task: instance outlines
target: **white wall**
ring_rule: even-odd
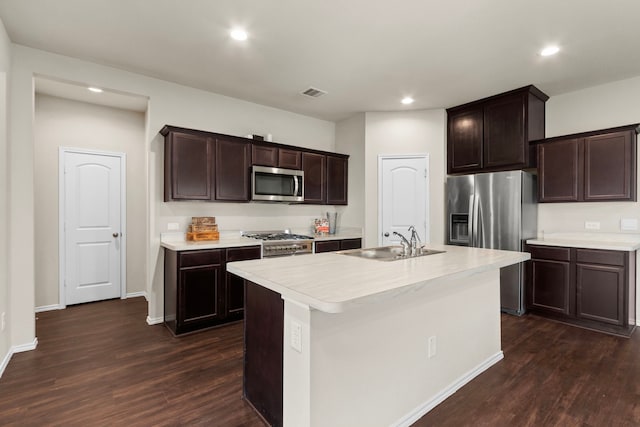
[[[146,274],[145,239],[146,221],[145,126],[145,114],[141,113],[80,102],[44,95],[36,94],[34,127],[35,209],[35,234],[37,238],[35,249],[35,307],[56,305],[60,304],[58,277],[59,272],[58,235],[58,199],[59,147],[81,148],[126,153],[126,177],[127,269],[126,273],[127,293],[146,291]]]
[[[166,230],[166,223],[177,221],[184,225],[191,215],[215,214],[222,229],[293,223],[294,227],[307,222],[328,208],[317,206],[277,206],[254,204],[192,203],[163,203],[163,138],[157,133],[166,124],[236,135],[272,133],[275,142],[330,151],[335,151],[335,125],[331,122],[316,119],[215,94],[72,58],[33,49],[13,44],[10,138],[11,185],[10,189],[9,212],[12,230],[20,230],[19,235],[10,236],[9,281],[12,311],[11,322],[18,327],[12,328],[12,343],[19,344],[33,342],[35,334],[34,309],[34,258],[34,183],[33,76],[37,74],[68,81],[77,82],[149,97],[149,110],[146,118],[145,149],[147,156],[145,165],[148,181],[145,195],[148,223],[145,240],[148,258],[147,289],[149,300],[149,315],[153,320],[162,317],[163,272],[162,267],[163,258],[159,245],[160,232]]]
[[[366,246],[376,245],[378,240],[377,232],[378,220],[378,156],[394,154],[429,154],[430,186],[429,191],[430,243],[443,244],[445,239],[444,232],[445,216],[444,209],[446,174],[446,113],[444,109],[402,112],[365,113],[365,137],[366,141],[365,152],[365,242]]]
[[[594,87],[550,98],[546,105],[546,136],[551,137],[636,123],[640,123],[640,77],[634,78]],[[601,203],[548,203],[539,205],[538,220],[538,229],[547,232],[570,231],[585,231],[584,226],[585,221],[599,221],[601,225],[600,232],[620,232],[620,218],[635,218],[640,220],[640,202],[603,202]]]
[[[8,191],[8,166],[7,122],[8,116],[7,104],[8,94],[8,75],[11,65],[10,51],[11,47],[6,31],[2,22],[0,20],[0,313],[7,313],[7,324],[4,331],[0,331],[0,376],[3,370],[5,362],[8,361],[9,351],[11,346],[10,331],[12,324],[10,314],[8,276],[7,272],[8,268],[8,235],[9,231],[8,212],[8,204],[9,200]]]
[[[341,207],[337,209],[339,216],[338,224],[347,224],[351,226],[362,228],[364,224],[365,198],[365,114],[361,113],[353,116],[336,124],[336,151],[350,155],[349,161],[348,180],[348,197],[349,205],[345,208]]]

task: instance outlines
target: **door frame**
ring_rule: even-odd
[[[425,209],[426,215],[425,236],[420,236],[423,244],[430,242],[430,206],[429,202],[430,188],[430,174],[429,153],[420,153],[418,154],[383,155],[385,154],[378,155],[378,214],[377,237],[377,245],[381,245],[382,233],[382,222],[383,200],[382,196],[383,178],[382,164],[384,159],[416,159],[414,158],[424,159],[426,163],[426,186]]]
[[[65,265],[66,258],[65,243],[65,166],[65,154],[70,153],[85,154],[112,157],[116,157],[120,159],[120,221],[121,225],[120,238],[120,243],[121,247],[120,254],[120,299],[126,299],[126,186],[126,153],[122,152],[112,152],[80,148],[64,147],[59,147],[59,161],[58,165],[59,179],[58,187],[59,189],[59,231],[58,235],[59,245],[59,308],[62,309],[66,308],[66,299],[65,278],[66,274]]]

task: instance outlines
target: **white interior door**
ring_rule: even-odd
[[[408,240],[411,233],[407,233],[409,226],[414,225],[423,243],[429,242],[428,193],[428,155],[421,156],[379,156],[379,163],[379,246],[399,244],[400,238],[394,235],[394,231],[403,234]]]
[[[64,242],[63,265],[64,299],[60,305],[74,304],[121,297],[123,251],[123,221],[122,208],[124,155],[115,155],[68,151],[61,151],[61,168],[64,172],[63,181],[62,209]]]

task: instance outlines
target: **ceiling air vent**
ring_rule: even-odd
[[[300,93],[306,96],[317,98],[327,94],[327,92],[316,88],[310,87],[309,88],[302,92]]]

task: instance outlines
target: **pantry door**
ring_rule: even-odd
[[[393,234],[394,231],[400,233],[410,240],[411,233],[407,231],[410,225],[414,226],[423,244],[430,242],[428,211],[429,213],[428,178],[428,155],[399,155],[397,156],[379,156],[379,187],[378,194],[379,208],[378,245],[383,246],[400,244],[400,238]]]
[[[99,152],[60,148],[60,223],[61,231],[60,254],[61,280],[60,303],[62,307],[69,305],[122,297],[126,294],[125,289],[125,240],[124,236],[125,210],[125,154]]]

